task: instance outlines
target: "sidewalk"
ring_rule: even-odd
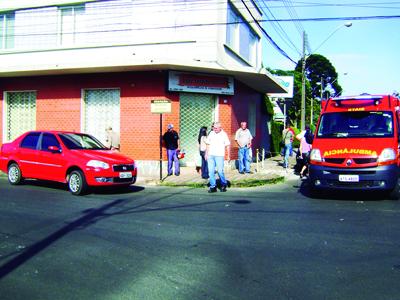
[[[299,178],[294,173],[293,167],[295,163],[295,158],[294,156],[290,158],[290,168],[284,169],[281,164],[283,159],[281,156],[270,158],[264,161],[263,169],[259,163],[259,170],[257,170],[257,164],[252,163],[251,168],[252,174],[239,174],[238,169],[225,168],[225,176],[230,184],[231,187],[248,187],[257,186],[284,181],[286,179],[291,177],[294,178]],[[177,186],[207,187],[208,180],[201,178],[201,174],[197,172],[195,167],[181,167],[180,177],[174,175],[165,177],[160,181],[159,175],[155,177],[140,177],[140,169],[138,177],[137,184],[152,185]]]
[[[293,166],[295,165],[295,156],[289,158],[290,168],[284,169],[281,164],[282,160],[282,156],[277,156],[265,160],[263,168],[261,168],[261,164],[259,164],[259,170],[256,169],[257,165],[252,163],[251,168],[252,174],[239,174],[238,169],[225,168],[225,175],[231,187],[247,187],[258,186],[280,182],[281,182],[289,178],[298,178],[298,176],[294,174]],[[206,187],[209,181],[201,178],[201,174],[197,172],[195,167],[181,167],[181,172],[179,177],[174,175],[165,177],[160,181],[159,175],[151,177],[141,177],[139,169],[137,183],[135,184],[144,185],[152,185],[175,186]],[[8,177],[5,173],[0,172],[0,177]]]

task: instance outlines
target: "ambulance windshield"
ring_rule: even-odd
[[[388,137],[393,136],[393,116],[391,112],[357,111],[359,112],[345,112],[329,113],[322,115],[317,134],[318,137],[337,137],[341,138],[352,137]]]

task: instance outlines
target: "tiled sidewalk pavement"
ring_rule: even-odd
[[[295,163],[295,159],[294,157],[290,159],[290,168],[284,169],[281,164],[282,158],[279,156],[265,160],[263,168],[261,168],[261,164],[259,164],[259,170],[257,170],[257,166],[254,162],[251,167],[252,174],[239,174],[238,170],[227,167],[225,169],[225,176],[232,186],[238,187],[242,186],[244,187],[249,186],[260,185],[276,181],[282,181],[286,178],[293,177],[298,177],[294,172],[293,167]],[[201,174],[197,172],[195,167],[181,167],[181,171],[180,176],[173,175],[164,177],[160,183],[159,177],[155,178],[138,178],[138,184],[148,184],[174,186],[189,186],[198,187],[207,186],[208,180],[201,178]]]

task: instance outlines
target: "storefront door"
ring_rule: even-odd
[[[27,131],[36,129],[36,92],[32,91],[32,92],[6,92],[6,116],[5,137],[5,141],[11,141],[20,135]]]
[[[120,89],[95,89],[93,90],[84,90],[84,123],[83,132],[91,134],[103,143],[105,143],[106,135],[105,129],[110,126],[112,127],[115,132],[120,133]]]
[[[206,126],[210,130],[211,125],[214,120],[215,110],[215,104],[216,100],[214,95],[206,94],[182,93],[180,95],[180,137],[181,149],[186,150],[185,158],[181,160],[181,164],[190,166],[199,165],[199,160],[201,163],[198,147],[198,134],[201,127]]]

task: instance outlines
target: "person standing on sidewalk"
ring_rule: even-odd
[[[179,136],[177,132],[173,129],[173,124],[168,124],[167,129],[168,130],[164,133],[163,138],[164,143],[167,150],[168,166],[168,176],[172,176],[172,167],[174,163],[175,171],[175,175],[178,176],[180,175],[180,168],[178,156],[179,146],[180,142],[179,141]]]
[[[289,166],[289,156],[292,150],[292,144],[294,135],[293,134],[289,124],[287,124],[285,129],[282,132],[282,140],[284,147],[283,153],[284,155],[284,159],[283,166],[284,168],[288,168]]]
[[[228,137],[225,131],[221,128],[221,124],[218,122],[214,123],[213,131],[209,133],[206,142],[207,145],[206,150],[206,155],[205,157],[208,163],[209,177],[209,181],[210,187],[208,191],[210,193],[217,192],[216,184],[215,171],[216,170],[218,174],[219,178],[221,182],[221,192],[226,192],[227,186],[227,181],[224,174],[224,165],[225,151],[227,151],[227,158],[230,162],[230,142]]]
[[[239,169],[239,173],[242,174],[247,173],[251,173],[250,170],[250,155],[252,140],[253,138],[248,128],[247,127],[247,122],[241,122],[241,126],[240,127],[236,132],[235,136],[235,140],[237,143],[239,147],[238,153]]]
[[[312,136],[312,133],[309,125],[305,125],[305,132],[300,141],[300,148],[299,150],[303,159],[303,164],[302,168],[300,172],[300,178],[302,178],[306,175],[304,174],[307,170],[308,173],[309,162],[309,158],[312,147],[312,145],[307,141],[310,140],[306,137],[310,135]]]
[[[111,126],[110,126],[106,128],[106,147],[110,149],[110,150],[114,150],[119,151],[120,149],[120,138],[118,133],[114,131],[113,130]]]
[[[199,147],[199,151],[201,158],[201,175],[203,179],[208,179],[209,177],[208,170],[208,166],[207,161],[205,158],[206,150],[207,146],[206,142],[207,136],[207,127],[201,127],[199,132],[198,141]]]

